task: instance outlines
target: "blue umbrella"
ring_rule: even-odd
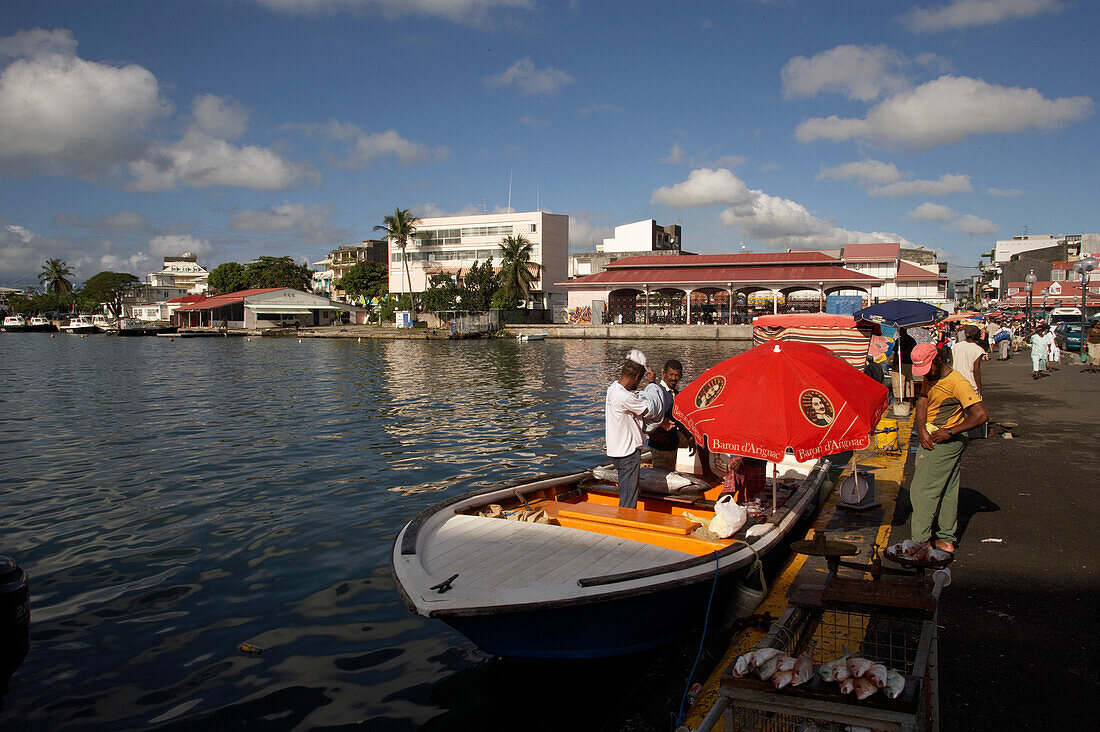
[[[894,327],[909,327],[927,325],[934,323],[944,318],[948,315],[947,311],[928,303],[909,300],[893,300],[887,302],[879,303],[857,311],[851,315],[858,321],[863,320]]]

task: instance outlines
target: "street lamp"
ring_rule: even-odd
[[[1049,288],[1045,287],[1040,291],[1043,296],[1043,309],[1046,310],[1047,306],[1048,292],[1049,294]]]
[[[1032,302],[1032,293],[1033,287],[1037,280],[1037,278],[1032,270],[1025,278],[1027,297],[1027,319],[1028,327],[1030,327],[1031,310]]]
[[[824,284],[822,280],[818,282],[819,294],[819,312],[824,312],[824,295],[823,288]]]
[[[1096,257],[1088,256],[1074,263],[1073,270],[1081,274],[1081,285],[1082,297],[1081,314],[1080,353],[1082,362],[1087,362],[1086,347],[1085,321],[1086,315],[1086,296],[1091,272],[1097,268],[1099,263]]]

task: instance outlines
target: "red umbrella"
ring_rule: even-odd
[[[863,374],[822,346],[807,343],[770,341],[718,364],[704,372],[675,397],[673,415],[710,451],[760,458],[774,462],[782,461],[785,450],[791,448],[799,462],[869,446],[869,436],[887,407],[888,391],[882,384]]]

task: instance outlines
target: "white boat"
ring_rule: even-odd
[[[4,318],[2,328],[3,332],[26,332],[28,329],[28,323],[24,316],[20,314],[14,314]]]
[[[521,341],[541,341],[547,339],[548,333],[524,333],[517,335],[517,339]]]
[[[728,539],[709,540],[695,535],[695,530],[714,515],[714,501],[722,489],[720,484],[696,496],[642,494],[638,510],[617,507],[617,487],[595,480],[593,471],[538,478],[454,497],[425,509],[398,533],[392,552],[392,565],[399,593],[412,612],[448,623],[488,653],[526,658],[595,658],[633,653],[665,644],[682,632],[684,617],[701,618],[709,607],[715,619],[723,615],[758,556],[771,569],[782,559],[782,548],[813,515],[828,462],[822,461],[799,483],[780,508],[750,535],[744,528]],[[545,510],[550,523],[532,523],[484,515],[487,510],[505,513]]]
[[[49,319],[41,316],[35,316],[30,319],[27,330],[31,332],[55,332],[57,329]]]
[[[92,322],[100,332],[109,332],[117,330],[119,326],[118,320],[112,320],[103,314],[96,314],[92,316]]]
[[[97,326],[93,323],[90,315],[83,314],[71,317],[66,325],[57,326],[59,331],[72,334],[83,335],[99,332]]]

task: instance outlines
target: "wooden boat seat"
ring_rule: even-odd
[[[681,516],[672,515],[637,509],[588,503],[581,503],[558,509],[558,513],[560,517],[615,525],[682,536],[686,536],[700,525]]]

